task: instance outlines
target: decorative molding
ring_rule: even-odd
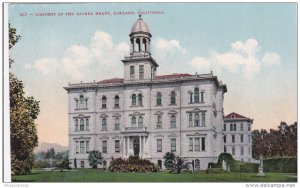
[[[178,137],[178,134],[174,133],[170,133],[172,134],[168,135],[168,137]]]
[[[163,138],[165,136],[162,134],[157,134],[159,135],[155,135],[154,138],[158,138],[159,137]]]
[[[76,137],[72,139],[74,140],[90,140],[91,138],[92,137],[87,137],[79,136],[81,137]]]
[[[122,137],[118,135],[114,135],[116,136],[112,137],[112,139],[122,139]]]
[[[105,140],[108,140],[110,138],[108,137],[104,135],[105,136],[100,137],[99,139],[103,140],[101,139]]]
[[[195,132],[197,133],[190,134],[186,134],[186,136],[207,136],[207,133],[203,133]]]
[[[106,114],[102,114],[101,113],[100,118],[107,118],[109,116]]]
[[[160,111],[158,111],[153,115],[157,115],[155,116],[159,115],[163,115],[164,113]]]

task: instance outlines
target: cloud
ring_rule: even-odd
[[[277,65],[279,65],[281,63],[281,59],[279,55],[275,53],[267,53],[263,56],[262,61],[262,63],[268,66]]]
[[[227,70],[232,73],[239,73],[241,70],[243,74],[247,79],[252,79],[255,75],[259,73],[261,69],[261,65],[264,64],[271,66],[275,64],[280,64],[280,56],[275,53],[264,53],[262,59],[259,54],[260,50],[257,40],[253,39],[249,39],[244,42],[240,41],[233,42],[230,46],[231,47],[227,52],[221,53],[216,51],[212,51],[209,56],[205,58],[203,57],[197,57],[190,61],[190,65],[196,70],[202,72],[208,67],[212,65],[221,69]],[[199,65],[201,63],[206,65],[204,67]],[[195,63],[195,59],[198,59],[197,63]]]
[[[208,73],[211,69],[211,63],[207,60],[205,58],[200,57],[192,59],[192,61],[190,63],[192,66],[193,67],[197,70],[199,70],[200,73]]]
[[[53,71],[55,71],[59,66],[58,60],[55,58],[43,58],[36,60],[32,65],[30,64],[26,64],[25,63],[24,68],[28,70],[33,69],[35,69],[39,71],[44,75],[47,75]]]
[[[163,57],[169,54],[178,53],[178,52],[184,54],[186,53],[186,49],[181,46],[179,41],[174,39],[169,40],[162,38],[158,37],[154,42],[154,46],[156,51],[156,54]]]
[[[102,31],[97,31],[91,39],[89,46],[77,45],[73,45],[66,49],[63,56],[59,58],[55,57],[46,57],[38,59],[32,64],[28,64],[24,65],[24,68],[29,69],[34,69],[40,72],[44,75],[46,75],[60,71],[71,79],[76,81],[84,79],[92,72],[95,74],[101,74],[101,76],[111,76],[110,74],[114,72],[122,72],[122,67],[120,61],[124,55],[129,54],[129,45],[124,42],[114,44],[112,38],[110,34]]]

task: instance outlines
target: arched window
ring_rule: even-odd
[[[142,94],[138,94],[138,105],[141,106],[142,106]]]
[[[138,46],[138,52],[142,51],[141,50],[141,42],[139,38],[138,39],[137,37],[136,42]]]
[[[84,104],[84,96],[82,95],[80,95],[80,101],[79,99],[80,103],[80,104]]]
[[[194,90],[194,101],[195,103],[199,103],[199,88],[196,87]]]
[[[162,168],[162,161],[160,160],[158,160],[158,166],[161,170]]]
[[[175,91],[172,91],[171,94],[171,105],[175,105],[176,103],[176,96]]]
[[[84,120],[82,119],[80,119],[80,131],[84,131]]]
[[[144,37],[142,43],[143,41],[143,47],[144,47],[143,51],[146,52],[147,50],[147,42],[145,38]]]
[[[78,119],[75,119],[75,131],[78,131]]]
[[[81,164],[81,168],[84,168],[85,164],[84,166],[84,161],[81,161],[80,164]]]
[[[161,97],[161,93],[159,92],[157,93],[156,104],[157,106],[161,106],[161,101],[162,103]]]
[[[102,98],[102,108],[105,109],[106,109],[106,101],[107,103],[106,98],[104,95]]]
[[[141,127],[143,126],[143,118],[140,116],[138,119],[138,126]]]
[[[119,95],[115,96],[115,103],[114,107],[117,108],[119,108],[119,96],[117,96]]]
[[[136,94],[133,94],[132,97],[132,106],[136,106]]]
[[[119,130],[120,128],[120,122],[119,118],[115,118],[115,130]]]
[[[131,122],[132,127],[136,126],[136,117],[132,117]]]
[[[102,120],[102,131],[107,131],[107,120],[108,119],[104,118]]]
[[[162,128],[162,117],[161,116],[157,116],[157,128]]]
[[[199,113],[195,113],[194,122],[194,126],[196,127],[200,126],[200,122]]]
[[[200,160],[196,159],[195,162],[195,168],[196,170],[200,170]]]
[[[107,163],[104,159],[103,164],[103,169],[106,169],[107,167]]]
[[[193,116],[191,112],[189,115],[189,126],[193,126]]]
[[[176,116],[174,115],[172,115],[170,119],[171,123],[171,126],[172,128],[176,128]]]

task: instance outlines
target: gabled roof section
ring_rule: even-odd
[[[250,119],[246,117],[241,115],[234,112],[233,112],[229,114],[224,117],[224,119]]]

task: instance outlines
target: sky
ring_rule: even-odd
[[[9,21],[22,38],[13,48],[10,53],[15,62],[10,70],[24,83],[26,95],[32,96],[39,101],[41,111],[37,121],[37,127],[39,142],[59,143],[66,146],[68,142],[68,102],[67,92],[62,88],[70,83],[101,81],[108,78],[123,77],[123,64],[120,60],[125,56],[129,55],[129,33],[132,26],[138,17],[138,12],[155,11],[161,14],[143,14],[142,17],[150,29],[152,36],[152,55],[158,64],[158,75],[164,74],[181,73],[199,74],[212,72],[227,85],[228,91],[224,96],[224,109],[225,115],[234,112],[254,119],[253,129],[276,129],[281,121],[291,124],[297,121],[297,11],[296,3],[79,3],[75,4],[67,3],[65,4],[11,4],[8,9],[9,15]],[[110,12],[110,15],[96,15],[96,12]],[[117,12],[132,12],[135,14],[114,14]]]

